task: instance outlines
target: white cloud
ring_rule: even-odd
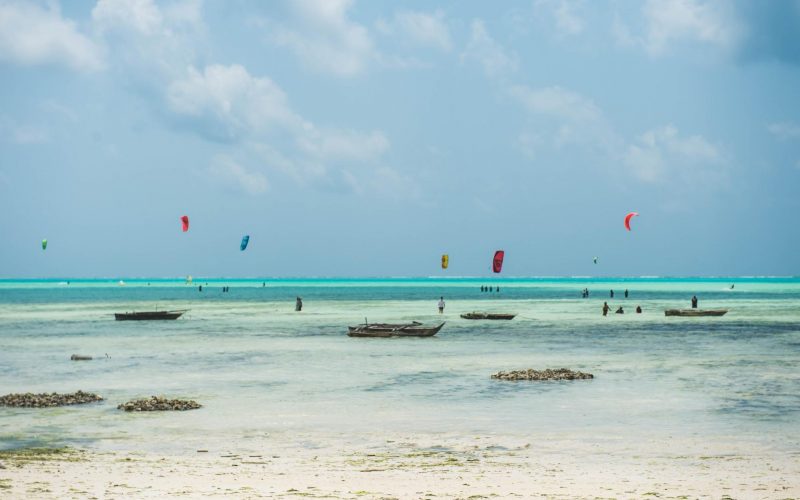
[[[504,73],[516,71],[518,64],[516,57],[508,54],[502,46],[490,36],[483,22],[477,19],[472,22],[470,39],[464,51],[461,55],[461,61],[474,61],[480,64],[488,76],[493,77],[498,76]]]
[[[251,195],[255,195],[260,194],[268,190],[269,186],[266,176],[259,172],[249,171],[231,158],[224,156],[216,156],[206,171],[215,180],[224,184],[230,188],[237,189]]]
[[[640,46],[652,56],[658,56],[668,52],[673,44],[684,42],[697,42],[724,48],[731,48],[741,36],[741,28],[733,12],[731,4],[718,0],[648,0],[642,8],[642,14],[645,31],[640,35],[633,34],[626,24],[617,15],[613,30],[619,44],[631,46]]]
[[[354,76],[364,71],[369,61],[377,57],[369,32],[365,27],[348,19],[348,11],[352,5],[352,0],[310,0],[290,3],[295,16],[293,26],[277,24],[272,27],[271,38],[275,44],[289,48],[304,64],[313,69],[343,77]]]
[[[378,21],[376,25],[378,31],[386,35],[393,34],[404,36],[412,45],[435,48],[448,53],[453,45],[449,28],[443,10],[437,10],[432,13],[409,11],[396,13],[392,22]]]
[[[515,85],[510,88],[510,93],[530,112],[542,114],[575,122],[595,121],[600,119],[602,115],[600,108],[595,105],[593,101],[575,92],[556,86],[540,88],[532,88],[522,85]]]
[[[682,137],[674,126],[670,125],[648,131],[641,135],[637,143],[629,145],[623,157],[624,163],[636,177],[645,182],[651,183],[667,180],[681,180],[687,183],[710,181],[715,182],[724,180],[725,172],[721,168],[725,163],[723,155],[718,148],[699,135]]]
[[[21,124],[10,118],[6,117],[0,117],[0,137],[4,138],[14,143],[23,145],[47,143],[48,137],[46,130],[39,126],[27,124]]]
[[[582,144],[601,148],[609,151],[619,147],[617,138],[611,126],[607,121],[601,109],[590,99],[576,92],[557,86],[534,88],[523,85],[513,85],[508,88],[508,93],[521,104],[533,123],[538,149],[542,132],[546,131],[552,137],[551,141],[554,146],[559,148],[569,144]],[[529,157],[532,150],[533,143],[519,143],[523,150]]]
[[[193,67],[189,67],[186,76],[170,83],[167,89],[167,102],[169,109],[177,114],[201,120],[214,126],[212,130],[223,138],[234,139],[269,129],[282,128],[297,129],[311,127],[290,109],[285,93],[269,78],[251,76],[245,68],[239,65],[211,65],[205,67],[202,72]]]
[[[381,131],[361,132],[348,129],[320,129],[293,110],[286,95],[280,87],[269,78],[252,76],[242,65],[209,65],[201,71],[191,66],[183,77],[170,83],[167,92],[167,108],[192,130],[215,139],[236,142],[253,152],[266,166],[282,171],[300,183],[328,188],[342,185],[352,187],[357,184],[347,180],[354,175],[350,170],[359,164],[381,168],[380,160],[391,144]],[[249,185],[255,184],[252,178],[227,162],[214,166],[214,174],[223,173],[238,180],[246,179]],[[370,179],[377,174],[367,171],[358,172],[359,178]]]
[[[92,17],[95,24],[101,31],[122,27],[130,28],[145,35],[152,35],[161,30],[163,19],[160,9],[150,0],[98,0],[92,12]]]
[[[778,138],[783,140],[800,139],[800,125],[790,122],[771,123],[768,127],[769,132]]]
[[[351,160],[366,162],[378,158],[389,149],[389,141],[381,132],[375,131],[365,133],[349,130],[331,130],[324,132],[314,132],[299,138],[300,145],[304,151],[320,159]]]
[[[52,4],[47,10],[33,3],[21,3],[12,2],[0,4],[0,59],[23,65],[60,65],[83,71],[95,71],[103,68],[103,50],[89,38],[79,32],[74,22],[61,16],[57,4]]]
[[[573,0],[536,0],[534,3],[534,9],[539,10],[543,10],[549,13],[554,21],[557,32],[562,36],[573,36],[582,33],[584,28],[584,22],[582,17],[578,15],[577,10],[582,7],[583,2],[577,2]]]

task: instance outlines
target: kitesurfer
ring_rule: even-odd
[[[442,296],[440,299],[437,305],[438,305],[438,310],[439,314],[442,314],[444,310],[445,306],[445,302]]]
[[[733,284],[731,284],[730,289],[733,290],[735,285]]]
[[[303,306],[302,299],[302,298],[298,296],[296,299],[295,311],[301,311]]]
[[[694,310],[695,309],[698,307],[698,300],[696,296],[696,295],[691,298],[691,306]]]
[[[621,306],[614,312],[617,314],[624,314],[624,311],[622,306]]]
[[[637,305],[635,312],[638,313],[636,314],[642,313],[642,309],[641,306]]]
[[[609,312],[610,308],[607,303],[605,301],[602,310],[603,316],[607,316],[608,312]]]

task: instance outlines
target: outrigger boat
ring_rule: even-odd
[[[427,327],[415,321],[411,323],[401,324],[374,323],[372,324],[366,323],[362,325],[348,327],[348,336],[353,337],[430,337],[436,334],[443,326],[445,322],[433,327]]]
[[[465,313],[460,315],[461,318],[473,320],[512,320],[517,314],[499,313],[473,312],[469,313]]]
[[[665,316],[679,316],[690,317],[713,316],[721,316],[725,315],[729,311],[725,309],[705,310],[701,309],[669,309],[665,311]]]
[[[189,310],[174,310],[172,311],[150,311],[136,312],[114,313],[115,319],[119,321],[124,320],[175,320]]]

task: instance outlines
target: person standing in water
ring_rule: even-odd
[[[440,299],[437,305],[439,314],[443,314],[443,313],[445,306],[445,302],[442,296]]]
[[[628,298],[629,293],[628,290],[629,289],[625,289],[624,293],[624,297],[627,298]]]
[[[302,298],[298,296],[296,299],[295,311],[301,311],[303,306],[302,299]]]
[[[698,300],[696,296],[696,295],[692,297],[691,301],[691,305],[692,309],[696,309],[698,306]]]
[[[614,289],[610,290],[610,297],[613,298],[614,298],[614,292],[613,290]]]
[[[603,316],[607,316],[608,312],[610,311],[610,307],[608,305],[605,301],[602,310],[602,312]]]

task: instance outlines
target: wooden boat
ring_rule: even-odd
[[[119,321],[124,320],[175,320],[189,310],[174,310],[172,311],[151,311],[135,312],[115,313],[115,319]]]
[[[415,322],[404,324],[386,324],[380,323],[366,324],[348,327],[348,336],[353,337],[430,337],[436,334],[443,326],[445,322],[433,327],[427,327],[415,321]]]
[[[725,315],[729,311],[726,309],[716,309],[712,310],[694,309],[669,309],[665,311],[665,316],[679,316],[690,317],[713,316],[721,316]]]
[[[467,313],[461,314],[461,318],[473,320],[512,320],[517,314],[497,313],[476,312]]]

